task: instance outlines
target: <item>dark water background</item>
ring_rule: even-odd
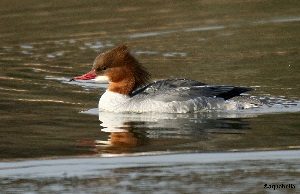
[[[20,158],[29,158],[89,155],[103,156],[107,154],[175,152],[211,152],[230,151],[300,149],[300,120],[299,106],[284,107],[286,102],[297,104],[300,97],[299,82],[300,64],[300,5],[299,1],[260,0],[246,1],[235,0],[231,1],[216,0],[190,1],[73,1],[1,0],[0,5],[0,138],[0,159],[5,160]],[[137,58],[152,74],[153,79],[185,77],[207,83],[249,86],[256,88],[250,95],[272,98],[280,105],[274,112],[268,113],[259,112],[253,115],[210,114],[160,115],[151,116],[131,115],[114,115],[107,118],[116,118],[123,122],[105,130],[95,115],[80,113],[97,107],[99,97],[104,91],[103,87],[98,88],[68,84],[66,80],[89,70],[95,57],[101,52],[123,43],[127,44]]]
[[[88,71],[93,60],[98,53],[123,43],[127,44],[135,55],[153,75],[153,79],[183,77],[213,84],[224,84],[250,86],[256,86],[256,91],[251,95],[272,96],[298,100],[300,96],[299,89],[299,63],[300,27],[299,3],[292,1],[283,2],[279,1],[198,1],[192,2],[176,1],[145,1],[141,2],[131,1],[76,1],[72,2],[56,1],[1,1],[0,17],[1,25],[0,31],[1,101],[0,155],[2,159],[9,158],[56,156],[102,153],[102,149],[95,150],[81,145],[82,140],[92,141],[99,139],[106,140],[109,134],[100,132],[98,117],[78,113],[82,111],[97,107],[98,99],[104,89],[84,89],[79,86],[65,84],[60,81],[46,78],[68,78]],[[157,136],[148,138],[146,145],[129,148],[128,152],[144,151],[188,150],[197,151],[215,151],[233,149],[287,149],[291,146],[299,146],[299,113],[267,114],[252,118],[207,119],[204,126],[195,125],[183,128],[179,126],[156,128]],[[170,135],[166,140],[159,134],[171,131],[178,135]],[[202,130],[214,130],[203,137]],[[182,139],[180,131],[189,131]],[[143,133],[147,133],[147,125],[144,125]]]

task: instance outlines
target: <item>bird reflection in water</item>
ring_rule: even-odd
[[[111,130],[104,128],[105,129],[101,129],[100,137],[106,140],[80,140],[79,144],[77,145],[80,147],[86,147],[91,148],[91,151],[98,154],[108,153],[111,154],[121,154],[130,153],[134,152],[135,149],[147,144],[149,138],[147,136],[145,130],[140,129],[139,131],[134,130],[132,127],[132,129],[126,128],[128,129]]]
[[[169,151],[192,150],[197,147],[197,150],[206,150],[210,147],[216,147],[218,143],[214,141],[214,138],[223,139],[230,143],[230,138],[236,139],[244,135],[250,128],[250,123],[243,117],[253,117],[254,115],[231,113],[211,112],[192,114],[156,114],[150,113],[146,114],[126,113],[99,112],[99,116],[101,131],[97,140],[81,140],[79,146],[92,148],[93,152],[97,154],[121,154],[147,152],[164,151]],[[94,110],[94,114],[98,114],[98,110]],[[87,113],[91,114],[91,110]]]

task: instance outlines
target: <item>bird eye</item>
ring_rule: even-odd
[[[96,68],[96,71],[104,71],[108,68],[105,66],[101,67]]]

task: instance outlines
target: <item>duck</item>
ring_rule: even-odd
[[[205,111],[228,110],[244,108],[241,104],[235,101],[234,99],[244,93],[252,90],[252,88],[246,87],[240,87],[228,85],[212,85],[189,79],[183,78],[157,80],[152,82],[150,74],[147,70],[130,52],[126,45],[120,45],[98,55],[94,60],[92,68],[89,72],[79,76],[74,77],[69,81],[77,81],[92,80],[98,83],[107,83],[108,87],[99,100],[98,106],[99,111],[118,112],[130,112],[141,113],[145,112],[176,113],[188,113]]]

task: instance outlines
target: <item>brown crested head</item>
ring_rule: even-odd
[[[93,67],[97,75],[104,75],[108,77],[110,82],[108,90],[111,91],[127,95],[130,95],[132,91],[148,83],[150,79],[150,74],[146,70],[130,53],[128,49],[125,45],[121,45],[97,56],[94,62]]]

